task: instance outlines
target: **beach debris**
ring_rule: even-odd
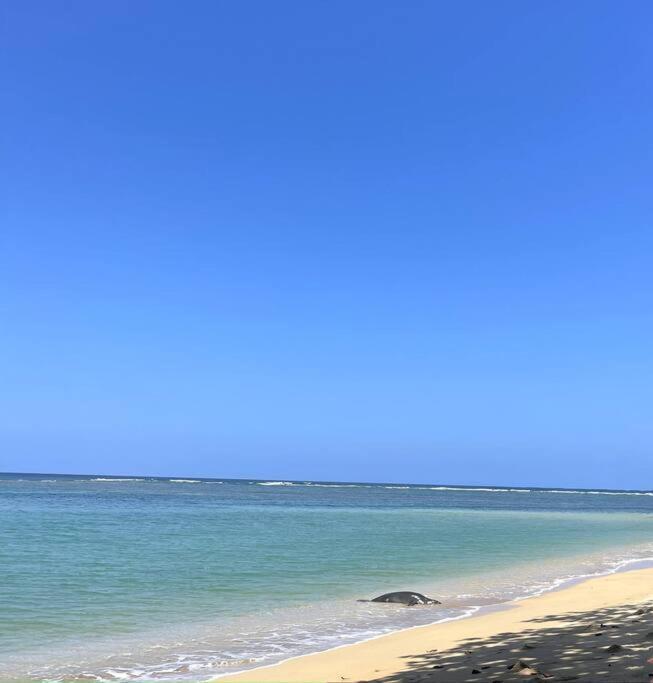
[[[624,647],[619,644],[615,643],[606,647],[606,652],[610,653],[614,653],[623,651]]]
[[[512,664],[511,664],[506,667],[508,670],[518,670],[529,666],[527,663],[522,660],[518,660]]]
[[[543,678],[550,678],[551,674],[546,674],[542,672],[534,666],[520,659],[508,666],[507,669],[520,676],[526,677],[527,676],[537,676]]]
[[[358,600],[358,602],[374,602],[385,603],[402,604],[407,606],[424,605],[437,605],[442,603],[435,599],[426,596],[420,593],[412,591],[398,591],[396,592],[386,593],[370,600]]]
[[[653,609],[652,607],[642,607],[637,610],[636,609],[635,615],[642,615],[650,613]]]

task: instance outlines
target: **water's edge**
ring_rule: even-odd
[[[470,606],[463,614],[436,620],[428,623],[398,629],[358,640],[354,642],[292,656],[269,664],[241,669],[211,676],[202,683],[206,683],[242,673],[273,668],[285,663],[310,657],[319,654],[331,652],[403,633],[432,627],[432,626],[480,616],[501,611],[514,609],[517,602],[536,598],[548,593],[565,590],[571,587],[599,577],[619,573],[653,568],[653,556],[648,558],[640,558],[622,561],[612,569],[603,571],[558,579],[553,581],[551,585],[528,594],[514,598],[506,602],[499,602],[487,605]]]

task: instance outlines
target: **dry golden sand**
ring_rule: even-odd
[[[653,658],[653,569],[641,569],[591,579],[567,588],[510,604],[510,609],[487,613],[452,622],[414,628],[360,643],[221,678],[219,683],[244,682],[290,683],[375,681],[379,683],[428,682],[502,682],[531,680],[568,681],[611,681],[625,683],[632,681],[653,681],[653,664],[646,661]]]

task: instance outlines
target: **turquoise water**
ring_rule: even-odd
[[[350,484],[149,479],[121,479],[51,475],[0,475],[0,678],[136,680],[167,678],[197,680],[351,642],[392,630],[469,613],[478,606],[537,592],[574,576],[611,571],[629,561],[653,556],[653,495],[647,492],[569,491]],[[442,607],[408,608],[355,602],[382,592],[404,589],[419,590],[443,600]]]

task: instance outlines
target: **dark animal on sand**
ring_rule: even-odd
[[[359,602],[375,602],[388,603],[403,604],[407,606],[422,605],[431,605],[442,604],[437,600],[427,597],[420,593],[409,591],[400,591],[381,595],[371,600],[359,600]]]

